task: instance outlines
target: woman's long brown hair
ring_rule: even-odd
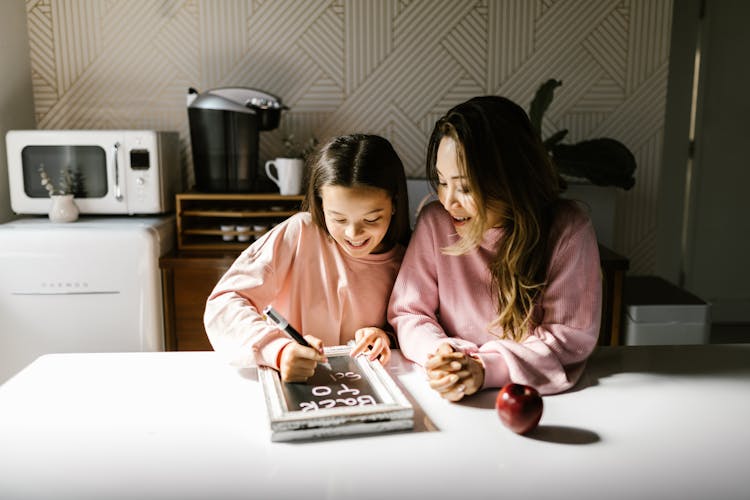
[[[492,278],[490,292],[495,295],[498,316],[487,327],[502,327],[502,337],[521,341],[533,326],[534,305],[544,291],[549,255],[547,240],[551,226],[554,209],[559,200],[559,178],[538,135],[533,129],[524,110],[508,99],[497,96],[483,96],[471,99],[454,107],[437,121],[429,141],[426,169],[428,178],[437,189],[436,157],[439,143],[445,136],[455,141],[459,169],[465,176],[478,211],[466,233],[456,244],[442,250],[447,254],[460,255],[472,250],[481,244],[486,229],[487,207],[504,206],[504,216],[501,224],[504,232],[489,267]]]

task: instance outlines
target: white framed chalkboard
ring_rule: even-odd
[[[259,367],[259,378],[263,388],[270,422],[272,441],[281,441],[408,429],[413,428],[413,408],[387,371],[377,361],[371,362],[363,355],[351,358],[349,346],[337,346],[324,349],[332,369],[319,364],[312,378],[303,383],[283,383],[277,370],[266,367]]]

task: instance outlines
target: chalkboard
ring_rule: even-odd
[[[277,371],[267,367],[259,367],[259,377],[263,387],[270,423],[272,440],[280,441],[413,428],[413,409],[390,375],[377,361],[371,362],[366,356],[350,357],[348,346],[336,346],[325,350],[331,369],[319,364],[312,378],[303,383],[286,383],[281,381]]]
[[[304,383],[282,383],[282,388],[287,408],[304,412],[310,412],[328,408],[372,405],[384,403],[370,383],[357,362],[349,356],[336,356],[330,358],[330,371],[326,366],[319,364],[313,376]]]

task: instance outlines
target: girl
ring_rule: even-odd
[[[558,177],[543,146],[522,108],[507,99],[495,96],[477,97],[454,107],[436,123],[428,145],[427,174],[440,199],[422,210],[391,296],[388,319],[396,330],[403,355],[425,366],[431,386],[448,400],[456,401],[483,388],[500,387],[511,381],[534,386],[543,393],[555,393],[574,385],[597,341],[601,310],[600,258],[594,229],[586,214],[575,203],[559,199]]]
[[[283,381],[304,381],[312,375],[318,362],[325,361],[322,345],[337,345],[355,339],[352,356],[368,350],[371,358],[386,363],[389,357],[391,340],[386,332],[386,306],[410,234],[406,181],[402,163],[387,139],[373,135],[351,135],[336,138],[323,145],[314,158],[302,211],[275,227],[243,252],[217,284],[207,301],[204,322],[209,339],[215,350],[227,356],[237,366],[264,365],[279,369]],[[312,347],[303,347],[265,319],[260,311],[270,304],[303,334]]]

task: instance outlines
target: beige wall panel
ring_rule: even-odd
[[[303,139],[313,134],[321,140],[332,135],[357,131],[383,134],[391,140],[404,161],[410,177],[421,177],[427,138],[435,119],[452,105],[478,94],[504,94],[527,107],[538,85],[550,77],[564,80],[543,127],[546,133],[569,127],[570,141],[608,135],[626,143],[640,162],[635,189],[617,194],[616,249],[631,257],[632,272],[650,272],[654,265],[655,196],[661,155],[672,1],[602,0],[372,0],[201,0],[175,1],[27,0],[27,16],[36,117],[39,128],[154,128],[180,131],[186,180],[193,180],[185,99],[188,86],[203,90],[223,86],[249,86],[278,94],[291,109],[282,120],[282,129],[261,133],[260,162],[282,153],[281,134],[288,131]]]

